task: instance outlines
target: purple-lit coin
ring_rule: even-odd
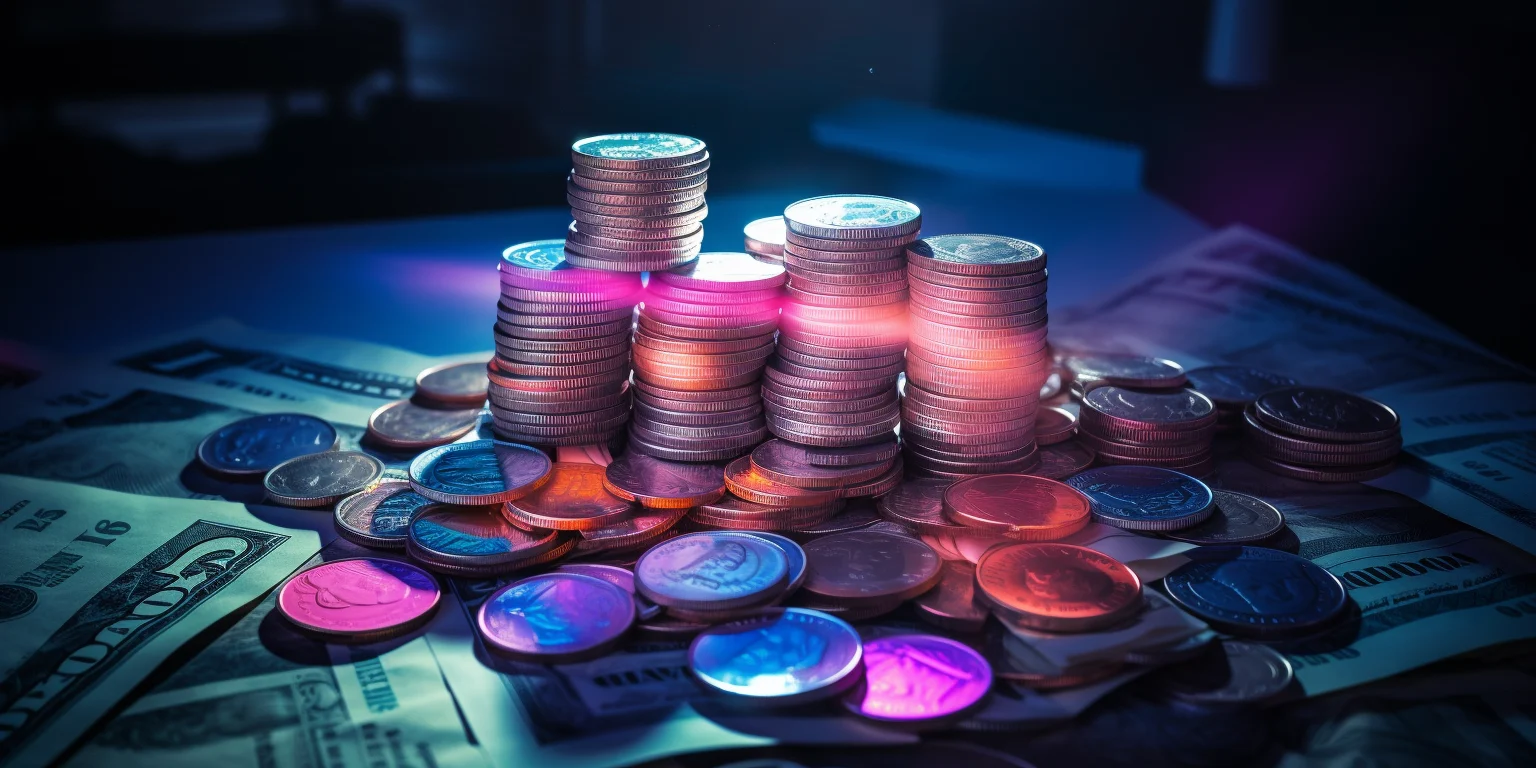
[[[782,593],[789,583],[790,573],[788,558],[783,549],[771,542],[751,534],[732,532],[704,532],[680,536],[655,546],[639,559],[635,569],[638,592],[657,604],[687,609],[720,610],[760,603]]]
[[[530,661],[545,663],[559,663],[601,655],[616,645],[635,622],[636,610],[633,598],[618,586],[592,577],[569,573],[548,573],[515,582],[496,592],[481,605],[476,625],[486,642],[502,653]]]
[[[441,595],[437,582],[429,573],[411,564],[392,560],[368,558],[355,558],[324,563],[303,571],[289,579],[280,589],[277,607],[284,616],[303,629],[333,637],[365,642],[410,631],[424,623],[437,608]]]
[[[553,571],[589,576],[609,583],[619,587],[632,595],[635,599],[637,614],[640,620],[648,620],[656,617],[662,613],[661,607],[638,595],[635,586],[634,573],[630,570],[621,566],[593,563],[568,563],[557,566]]]
[[[930,635],[913,634],[889,636],[864,643],[865,682],[844,699],[845,706],[855,713],[874,720],[910,725],[941,724],[966,714],[984,699],[994,679],[989,664],[978,652],[955,640]]]
[[[715,626],[696,636],[689,649],[689,666],[697,678],[707,686],[723,692],[777,705],[796,704],[834,696],[858,682],[863,652],[859,635],[848,623],[818,611],[798,608],[769,609],[760,615]]]

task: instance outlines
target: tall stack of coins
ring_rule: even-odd
[[[1315,387],[1298,386],[1271,390],[1257,397],[1244,412],[1243,452],[1255,464],[1277,474],[1307,480],[1327,482],[1359,481],[1383,476],[1392,470],[1401,447],[1400,422],[1395,412],[1381,403],[1344,391]]]
[[[746,251],[759,259],[783,264],[785,259],[784,250],[786,234],[783,216],[774,216],[757,219],[747,224],[744,230],[744,240]]]
[[[1089,390],[1082,400],[1081,419],[1077,440],[1095,452],[1097,463],[1162,467],[1198,476],[1208,473],[1212,468],[1212,443],[1217,427],[1217,412],[1210,398],[1191,389],[1157,391],[1114,386],[1100,386]]]
[[[1034,244],[1012,238],[988,235],[942,235],[917,242],[907,252],[907,272],[911,295],[911,327],[902,410],[902,434],[909,466],[920,476],[959,478],[978,474],[1027,472],[1040,463],[1034,433],[1041,389],[1052,363],[1046,347],[1046,253]]]
[[[845,447],[890,442],[900,418],[896,389],[906,346],[907,289],[903,258],[904,248],[918,238],[922,215],[916,205],[892,198],[858,195],[838,195],[801,200],[785,209],[785,262],[789,277],[777,356],[768,366],[763,391],[769,429],[781,439],[804,446]]]
[[[759,382],[766,360],[772,355],[785,276],[783,267],[759,261],[744,253],[706,253],[687,266],[674,271],[652,273],[635,333],[634,361],[637,397],[636,412],[630,428],[630,450],[673,461],[723,461],[746,453],[766,437]]]
[[[630,330],[642,287],[638,275],[577,268],[567,261],[562,240],[540,240],[512,246],[504,252],[499,266],[502,290],[495,332],[496,355],[488,367],[490,409],[495,433],[505,440],[543,446],[606,443],[622,430],[629,417]]]
[[[698,255],[703,237],[702,221],[708,213],[704,198],[710,161],[704,142],[691,137],[661,133],[626,133],[585,138],[572,144],[573,167],[567,185],[567,197],[575,221],[570,226],[565,244],[571,264],[579,267],[622,272],[661,271],[686,264]]]

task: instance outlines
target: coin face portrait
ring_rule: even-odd
[[[432,474],[440,482],[457,487],[466,488],[493,485],[499,487],[502,482],[495,453],[478,451],[461,451],[446,454],[433,465]]]
[[[675,582],[686,583],[716,591],[740,586],[752,578],[762,567],[756,552],[740,541],[724,540],[717,539],[695,553],[693,558],[677,568],[664,569],[662,573]]]
[[[1038,565],[1032,565],[1025,576],[1024,585],[1034,594],[1044,599],[1077,602],[1092,601],[1113,587],[1110,579],[1098,571],[1080,568],[1067,561],[1049,560]]]

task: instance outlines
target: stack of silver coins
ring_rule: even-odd
[[[1399,419],[1394,411],[1381,403],[1344,391],[1317,387],[1295,386],[1270,390],[1258,396],[1244,411],[1243,452],[1253,463],[1276,474],[1319,482],[1359,481],[1379,477],[1392,471],[1402,444]]]
[[[861,195],[838,195],[800,200],[785,209],[785,262],[789,275],[777,355],[768,365],[763,390],[768,426],[777,437],[798,445],[839,448],[891,442],[900,416],[896,390],[906,347],[907,289],[904,262],[905,247],[918,238],[922,215],[916,205],[892,198]]]
[[[599,136],[581,140],[572,145],[573,166],[567,185],[567,197],[575,221],[568,228],[566,248],[570,263],[578,267],[623,272],[659,271],[681,266],[698,257],[703,237],[702,221],[708,215],[704,197],[710,160],[704,142],[691,137],[660,133],[630,133]]]
[[[902,436],[909,467],[916,476],[956,479],[978,474],[1028,472],[1041,462],[1034,435],[1041,390],[1053,364],[1046,345],[1046,253],[1034,244],[1008,237],[968,234],[935,236],[918,242],[907,250],[908,281],[911,293],[910,331],[902,411]]]
[[[1191,389],[1149,390],[1100,385],[1089,390],[1083,398],[1077,440],[1095,452],[1097,463],[1162,467],[1198,477],[1208,474],[1212,468],[1212,442],[1217,430],[1217,411],[1210,398]]]
[[[630,336],[635,305],[640,301],[640,276],[578,268],[566,261],[563,240],[539,240],[513,246],[505,251],[499,264],[502,292],[494,334],[496,355],[489,364],[489,403],[495,433],[505,440],[543,446],[603,444],[622,431],[630,416]]]
[[[786,232],[783,216],[773,216],[757,219],[748,223],[744,229],[744,242],[746,251],[758,259],[782,264],[785,260],[784,251]]]

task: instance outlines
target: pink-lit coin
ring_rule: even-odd
[[[501,653],[525,660],[543,663],[558,663],[596,657],[616,646],[636,620],[635,602],[631,595],[614,584],[584,575],[556,572],[532,577],[510,584],[495,593],[483,603],[478,614],[477,626],[484,640]]]
[[[364,642],[404,633],[422,625],[435,611],[442,595],[437,582],[429,573],[409,563],[375,558],[354,558],[323,563],[296,574],[280,588],[277,607],[284,616],[303,629],[333,637]]]
[[[945,724],[965,715],[984,699],[993,681],[990,665],[978,652],[957,641],[932,635],[911,634],[885,637],[868,641],[864,644],[865,682],[842,701],[854,713],[875,720],[915,727]]]

